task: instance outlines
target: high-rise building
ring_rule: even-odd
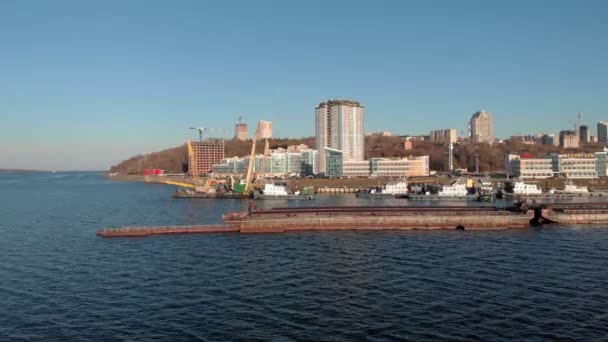
[[[604,121],[600,121],[597,125],[597,135],[598,143],[608,143],[608,122]]]
[[[581,144],[586,144],[590,143],[590,134],[589,127],[586,125],[581,125],[579,128],[580,145]]]
[[[493,123],[492,117],[489,112],[483,110],[475,113],[470,120],[469,127],[469,135],[471,142],[476,143],[487,143],[491,144],[494,140]]]
[[[262,120],[258,122],[258,125],[257,130],[260,139],[268,139],[272,138],[272,122],[268,121],[264,121]]]
[[[430,139],[431,142],[436,143],[456,143],[458,138],[457,134],[457,130],[452,128],[453,129],[444,129],[431,131],[429,135]]]
[[[364,144],[364,125],[363,121],[364,113],[364,108],[359,102],[347,100],[335,99],[320,103],[316,110],[315,118],[316,124],[316,149],[319,151],[318,156],[319,159],[318,166],[320,173],[327,173],[326,157],[328,153],[326,148],[341,151],[341,160],[345,162],[352,161],[362,161],[365,157],[364,153],[365,149]]]
[[[571,130],[564,130],[559,132],[559,138],[560,148],[578,148],[579,146],[579,138],[575,131]]]
[[[192,141],[188,141],[189,163],[189,174],[195,176],[211,172],[212,168],[212,165],[220,163],[224,157],[225,150],[224,145],[224,139],[214,139],[210,138],[205,140],[196,142]]]
[[[240,116],[237,124],[235,124],[235,130],[234,139],[243,141],[247,140],[248,134],[248,129],[247,124],[242,122]]]

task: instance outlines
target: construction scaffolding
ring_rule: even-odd
[[[208,139],[197,142],[193,141],[188,141],[189,163],[188,173],[192,176],[202,175],[211,172],[212,166],[213,165],[221,163],[225,156],[225,145],[223,139],[208,138]]]

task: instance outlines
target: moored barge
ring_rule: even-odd
[[[358,207],[320,207],[298,208],[275,208],[266,210],[252,209],[246,212],[238,212],[228,213],[223,216],[224,221],[227,225],[238,227],[241,233],[300,231],[305,230],[341,230],[440,229],[487,230],[528,227],[535,214],[531,211],[523,212],[494,207],[472,207],[462,206],[458,207],[416,206],[384,206]]]
[[[546,205],[541,211],[541,216],[542,220],[548,223],[555,223],[568,225],[591,224],[608,224],[608,203],[586,203],[582,204],[558,204]]]

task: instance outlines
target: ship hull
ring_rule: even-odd
[[[229,225],[239,227],[240,233],[277,232],[311,230],[369,230],[392,229],[401,230],[424,229],[428,230],[439,229],[490,230],[528,227],[534,216],[533,212],[523,213],[518,213],[501,210],[472,210],[472,208],[458,208],[454,210],[419,209],[395,210],[378,210],[362,208],[352,210],[334,210],[330,209],[321,211],[292,209],[288,210],[273,210],[248,213],[229,213],[223,216],[225,223]]]

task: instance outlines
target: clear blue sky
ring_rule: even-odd
[[[261,119],[273,121],[275,136],[309,136],[314,134],[314,107],[323,100],[338,97],[358,100],[366,106],[366,131],[388,130],[400,134],[426,134],[430,129],[453,128],[464,131],[472,112],[483,108],[494,114],[496,136],[507,137],[512,134],[551,132],[571,128],[579,111],[594,133],[597,120],[608,120],[608,2],[602,1],[152,1],[53,1],[1,0],[0,5],[0,168],[85,169],[105,169],[129,156],[175,146],[196,135],[187,129],[192,125],[227,129],[231,133],[238,114],[251,126]]]

